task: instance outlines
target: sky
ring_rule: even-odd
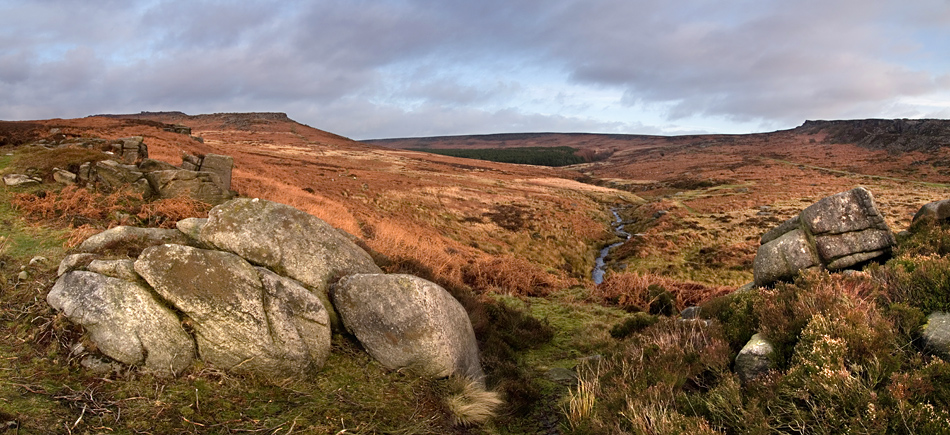
[[[285,112],[298,122],[356,139],[520,132],[577,132],[641,134],[748,133],[792,128],[811,119],[902,118],[950,118],[950,0],[279,0],[206,1],[202,0],[0,0],[0,120],[20,120],[81,117],[102,113],[137,113],[141,111],[180,111],[190,114],[225,112]]]

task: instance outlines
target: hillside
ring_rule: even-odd
[[[896,232],[911,228],[911,217],[924,203],[950,197],[950,179],[938,121],[916,130],[898,121],[821,121],[777,133],[670,137],[578,134],[524,134],[425,139],[426,147],[569,146],[599,158],[562,168],[496,163],[417,152],[358,142],[295,122],[284,113],[227,113],[191,116],[176,111],[0,123],[3,174],[26,171],[44,179],[37,187],[4,188],[0,218],[0,266],[3,272],[0,354],[0,422],[22,433],[75,432],[504,433],[761,433],[790,431],[799,421],[811,428],[850,427],[865,418],[877,428],[867,433],[923,433],[940,424],[946,413],[927,414],[927,406],[946,409],[949,366],[920,347],[918,336],[926,314],[950,307],[933,288],[946,288],[947,225],[915,226],[913,234],[901,235],[892,260],[857,274],[810,273],[795,282],[749,292],[732,292],[752,280],[752,263],[762,234],[820,199],[861,185],[871,191],[886,223]],[[385,272],[412,273],[442,285],[463,304],[475,330],[489,387],[503,394],[507,405],[484,425],[463,425],[451,400],[461,391],[455,380],[433,381],[382,368],[345,334],[335,334],[326,367],[310,379],[264,379],[227,373],[198,362],[173,381],[126,368],[98,375],[80,362],[96,349],[84,333],[44,303],[61,259],[84,237],[121,223],[174,225],[175,220],[207,213],[207,206],[172,201],[155,206],[119,192],[97,195],[61,186],[39,168],[68,167],[94,155],[24,144],[86,138],[114,139],[142,135],[152,158],[179,165],[182,154],[224,154],[234,157],[232,188],[242,196],[268,199],[304,210],[347,232]],[[775,373],[752,389],[743,389],[732,368],[735,357],[754,332],[765,331],[776,345]],[[604,283],[596,286],[590,276],[598,250],[611,243]],[[678,310],[702,304],[703,321],[687,322],[676,317]],[[808,364],[828,352],[834,378]],[[610,229],[615,217],[632,237],[623,240]]]

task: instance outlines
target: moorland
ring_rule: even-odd
[[[950,122],[933,120],[810,121],[792,130],[747,135],[653,136],[542,133],[355,141],[296,122],[281,113],[186,115],[177,111],[0,123],[0,171],[32,173],[45,181],[36,187],[4,189],[0,215],[0,263],[3,267],[0,362],[0,429],[23,433],[792,433],[938,433],[948,427],[950,364],[918,347],[919,330],[930,311],[950,311],[950,230],[942,225],[911,227],[912,215],[927,202],[950,197]],[[84,371],[74,350],[84,335],[44,303],[60,259],[87,236],[119,224],[172,226],[176,220],[206,214],[210,205],[168,199],[150,203],[123,192],[93,193],[57,185],[49,171],[99,157],[81,153],[49,152],[35,141],[96,137],[112,139],[143,135],[151,157],[178,165],[182,154],[225,154],[235,158],[232,187],[240,196],[263,198],[297,207],[356,237],[385,271],[413,273],[442,285],[464,304],[475,329],[490,388],[501,393],[507,403],[482,424],[465,424],[447,401],[460,388],[450,380],[430,381],[379,366],[349,337],[336,334],[327,367],[309,379],[274,380],[234,375],[200,364],[173,381],[131,371],[102,376]],[[750,281],[760,235],[822,198],[860,185],[869,189],[892,231],[904,231],[892,259],[855,274],[816,272],[773,288],[740,293],[734,291]],[[572,147],[580,163],[557,167],[491,162],[423,152],[427,149],[503,149]],[[747,386],[731,372],[732,359],[753,333],[762,331],[777,344],[774,374]],[[596,286],[590,276],[600,247],[621,241],[608,258],[605,281]],[[678,322],[675,314],[688,306],[702,306],[709,325]],[[615,211],[633,237],[623,241],[611,230]],[[190,127],[189,135],[168,127],[175,125]]]

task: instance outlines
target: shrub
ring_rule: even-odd
[[[754,306],[761,301],[762,294],[757,291],[748,291],[746,292],[736,292],[710,300],[701,306],[701,316],[705,318],[716,319],[719,323],[722,329],[724,337],[734,352],[738,353],[741,349],[759,329],[759,318]]]
[[[626,319],[622,322],[613,326],[610,331],[611,337],[618,339],[623,339],[648,327],[658,322],[659,318],[654,315],[647,314],[642,312],[633,313],[633,316]]]
[[[464,283],[481,292],[495,291],[504,294],[524,296],[545,296],[561,283],[558,277],[548,273],[541,267],[525,259],[509,256],[500,258],[482,259],[473,261],[462,268],[462,279]]]
[[[178,197],[162,199],[147,203],[142,206],[137,216],[149,224],[149,226],[157,226],[163,228],[173,228],[178,221],[183,219],[196,217],[202,218],[208,217],[209,212],[212,207],[211,204],[205,203],[189,197]]]
[[[904,256],[893,259],[887,263],[885,267],[877,267],[871,268],[872,275],[881,283],[882,295],[888,302],[896,302],[920,309],[925,313],[930,313],[936,311],[950,311],[950,258],[932,255],[910,257]]]
[[[83,163],[100,161],[112,158],[112,157],[98,150],[75,147],[65,147],[53,149],[40,149],[17,153],[10,167],[15,171],[26,172],[34,171],[40,176],[52,182],[52,173],[54,168],[64,169],[75,173],[79,173],[79,168]]]
[[[104,194],[73,186],[67,186],[58,192],[20,193],[12,194],[11,203],[15,209],[32,217],[49,220],[56,220],[67,223],[71,226],[78,227],[84,224],[92,224],[109,219],[116,211],[134,212],[142,203],[142,195],[129,191],[118,191],[108,194]]]
[[[688,306],[698,305],[715,297],[727,294],[730,290],[725,286],[715,287],[693,282],[678,281],[674,279],[657,275],[633,272],[609,273],[601,284],[592,289],[591,296],[594,301],[611,305],[616,305],[629,310],[649,311],[651,307],[671,314]]]

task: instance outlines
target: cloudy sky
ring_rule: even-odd
[[[191,114],[251,111],[281,111],[308,125],[358,139],[503,132],[564,131],[663,134],[706,132],[740,133],[791,128],[808,119],[950,117],[950,0],[343,0],[215,1],[195,0],[0,0],[0,119],[13,120],[83,117],[91,114],[175,110]]]

